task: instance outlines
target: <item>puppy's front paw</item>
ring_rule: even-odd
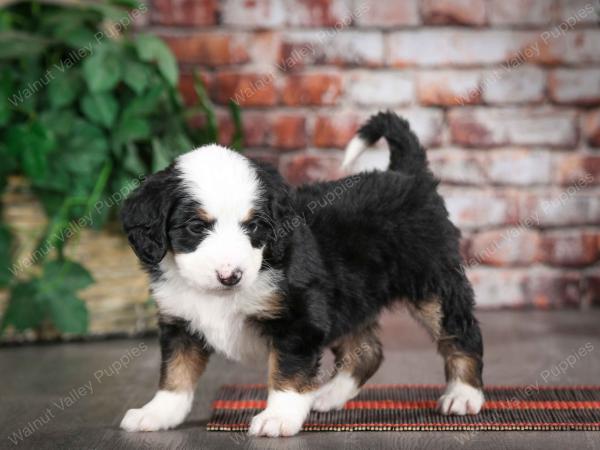
[[[158,391],[154,398],[142,408],[128,410],[121,422],[120,427],[125,430],[130,432],[141,431],[153,431],[164,430],[176,427],[183,422],[190,410],[193,398],[191,393],[174,392],[164,391]]]
[[[271,437],[288,436],[292,436],[298,433],[302,427],[304,419],[304,415],[300,415],[292,411],[278,411],[267,408],[252,419],[249,430],[249,434],[253,436],[266,436]]]
[[[449,384],[445,392],[440,398],[437,405],[438,411],[445,415],[464,415],[469,414],[473,415],[479,413],[484,403],[484,396],[482,391],[467,384],[456,381]]]
[[[120,427],[125,430],[130,432],[139,431],[157,431],[163,429],[167,429],[168,427],[163,419],[160,415],[151,410],[143,408],[133,409],[128,410],[121,422]]]

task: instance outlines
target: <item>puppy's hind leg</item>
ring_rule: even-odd
[[[377,324],[372,324],[357,332],[343,337],[336,342],[332,348],[335,356],[335,372],[332,378],[317,391],[313,405],[314,410],[323,412],[342,408],[347,401],[355,397],[359,392],[361,386],[378,370],[383,358],[381,344],[376,334],[377,330]]]
[[[437,343],[438,350],[444,359],[447,385],[445,392],[438,401],[438,410],[445,415],[455,415],[478,414],[484,403],[482,375],[483,363],[483,346],[479,326],[472,313],[472,290],[467,285],[463,291],[466,297],[441,299],[437,297],[414,304],[409,304],[409,309],[415,318],[424,325]]]

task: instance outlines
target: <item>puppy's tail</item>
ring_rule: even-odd
[[[367,122],[361,126],[356,135],[346,147],[344,159],[342,165],[343,169],[349,169],[359,156],[369,147],[373,145],[383,136],[387,140],[390,151],[390,162],[388,170],[394,170],[415,173],[427,168],[427,163],[425,151],[421,146],[416,136],[410,129],[408,122],[391,111],[387,111],[371,116]]]

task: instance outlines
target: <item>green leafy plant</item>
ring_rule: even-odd
[[[177,89],[178,69],[175,59],[166,44],[154,35],[129,33],[135,15],[148,13],[145,6],[134,1],[80,2],[40,1],[13,1],[0,12],[0,193],[6,188],[8,175],[19,174],[27,178],[34,193],[40,201],[49,220],[30,262],[36,269],[27,271],[28,279],[22,276],[22,264],[12,262],[13,237],[7,224],[0,222],[0,286],[10,289],[9,303],[1,324],[2,332],[11,324],[18,331],[37,329],[48,320],[62,333],[85,333],[89,317],[85,305],[78,296],[79,291],[93,283],[93,278],[83,266],[65,257],[65,244],[77,236],[81,227],[101,228],[111,216],[111,195],[120,192],[144,175],[164,168],[180,153],[219,138],[214,108],[198,76],[195,84],[199,102],[191,107],[185,106]],[[236,129],[232,146],[241,146],[241,119],[237,105],[231,103],[231,112]],[[206,127],[193,128],[188,123],[192,114],[205,114]]]

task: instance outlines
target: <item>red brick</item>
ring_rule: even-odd
[[[553,190],[543,193],[523,193],[520,202],[521,220],[529,219],[534,221],[537,226],[544,227],[587,225],[597,225],[600,221],[600,200],[596,194],[585,192],[585,188],[589,186],[583,179],[568,187]]]
[[[287,24],[293,26],[316,27],[321,27],[348,26],[352,20],[352,2],[349,0],[293,0],[288,3],[287,8],[288,12],[287,17]]]
[[[180,73],[179,84],[178,86],[183,98],[186,105],[193,105],[197,103],[197,96],[195,88],[195,77],[191,74],[182,72]],[[211,88],[212,78],[211,74],[205,72],[201,72],[200,76],[203,81],[205,89],[210,92]]]
[[[552,152],[545,150],[508,149],[490,152],[486,165],[488,180],[491,184],[505,185],[530,186],[548,184],[553,181],[553,161]]]
[[[578,267],[588,265],[597,261],[599,256],[597,238],[596,234],[583,231],[573,230],[568,231],[548,232],[543,235],[541,245],[539,258],[541,262],[556,266],[567,267],[565,266]]]
[[[239,33],[234,34],[221,32],[203,32],[180,36],[163,36],[180,63],[192,63],[203,64],[211,66],[218,66],[242,63],[249,61],[249,57],[246,49],[247,36]]]
[[[214,85],[213,94],[215,101],[222,104],[226,104],[231,100],[242,106],[271,106],[277,103],[278,96],[274,83],[273,75],[269,73],[251,73],[223,72],[217,74]]]
[[[539,55],[530,59],[530,62],[546,64],[559,64],[563,63],[572,64],[595,63],[600,62],[600,48],[597,44],[600,38],[600,31],[596,30],[573,30],[564,32],[556,28],[551,28],[541,33],[537,41],[540,42]]]
[[[437,25],[442,24],[473,25],[478,26],[485,24],[486,20],[486,6],[484,0],[423,0],[421,3],[421,12],[424,24],[433,24]]]
[[[466,150],[455,148],[446,148],[428,152],[428,157],[432,171],[439,178],[445,183],[455,185],[481,185],[485,184],[487,179],[486,168],[486,156],[471,150]]]
[[[336,32],[334,28],[313,32],[300,31],[286,33],[282,39],[279,69],[286,72],[296,70],[306,66],[323,64],[358,67],[378,67],[384,64],[384,44],[382,32],[376,31],[363,31],[343,30]]]
[[[271,71],[275,71],[275,66],[281,62],[279,60],[281,48],[281,34],[279,31],[267,30],[253,32],[249,40],[246,44],[246,50],[252,63],[258,66],[267,68]]]
[[[307,145],[306,126],[305,116],[285,114],[277,116],[274,120],[273,127],[273,137],[272,146],[282,150],[303,148]]]
[[[286,18],[286,2],[279,0],[224,0],[221,7],[222,11],[222,24],[235,26],[241,28],[271,28],[285,25]]]
[[[579,26],[587,24],[596,24],[598,19],[597,6],[595,10],[593,2],[589,0],[558,0],[558,22],[566,22],[570,25]]]
[[[500,1],[492,1],[488,3],[488,15],[490,23],[494,25],[546,25],[553,22],[556,14],[554,1],[544,0],[502,0]]]
[[[362,121],[360,117],[356,115],[331,114],[326,116],[322,115],[317,116],[314,129],[314,135],[313,142],[316,147],[327,148],[344,148],[352,138],[356,132]]]
[[[525,295],[529,303],[539,309],[546,309],[560,307],[579,307],[581,303],[581,278],[579,274],[575,273],[565,273],[561,271],[547,270],[531,271],[524,284]]]
[[[515,57],[519,54],[521,59],[525,58],[525,50],[530,42],[538,36],[534,33],[517,31],[494,30],[447,29],[426,28],[412,31],[403,31],[393,32],[388,35],[388,42],[386,60],[388,64],[398,67],[413,66],[465,66],[501,64],[508,61],[513,65],[520,61]],[[535,52],[529,50],[527,54]]]
[[[490,231],[479,233],[472,237],[468,261],[470,265],[482,264],[486,265],[499,266],[529,265],[535,262],[538,253],[541,240],[538,232],[521,227]]]
[[[486,308],[491,308],[520,307],[527,306],[529,300],[525,293],[525,286],[527,282],[527,270],[523,270],[476,267],[467,270],[467,274],[474,288],[477,307]]]
[[[546,75],[544,71],[538,68],[531,66],[523,66],[515,69],[509,70],[496,69],[485,72],[482,77],[483,99],[485,103],[492,104],[535,103],[543,102],[546,86]]]
[[[584,293],[583,293],[585,300],[587,306],[600,306],[600,267],[596,267],[585,273],[583,283],[584,289]]]
[[[414,85],[411,77],[406,74],[391,72],[379,72],[370,71],[366,72],[351,73],[345,86],[348,86],[348,96],[354,102],[360,105],[378,105],[395,106],[408,104],[412,102],[414,98]]]
[[[250,158],[267,163],[274,167],[278,167],[280,159],[280,155],[275,152],[267,150],[245,150],[244,155]]]
[[[590,145],[594,147],[600,147],[600,110],[595,110],[589,112],[585,114],[583,121],[583,131],[586,142]]]
[[[454,105],[475,104],[480,103],[481,99],[480,78],[480,73],[475,71],[429,71],[419,73],[417,77],[417,93],[420,103],[426,105]]]
[[[411,108],[396,110],[397,113],[405,118],[410,124],[411,128],[420,140],[421,144],[427,148],[437,147],[442,143],[442,139],[444,132],[444,112],[438,108]]]
[[[217,0],[153,0],[152,21],[161,25],[182,26],[207,26],[216,24],[218,7]]]
[[[261,112],[243,111],[241,116],[242,120],[243,136],[244,147],[265,147],[269,145],[269,138],[272,128],[272,121],[269,116]],[[223,145],[230,145],[232,141],[234,132],[234,125],[229,111],[218,113],[219,133],[219,143]]]
[[[546,109],[502,109],[464,108],[452,110],[448,116],[449,124],[453,142],[461,145],[487,147],[513,144],[520,145],[542,145],[571,148],[577,144],[577,129],[575,115],[569,111]]]
[[[519,217],[519,204],[517,200],[513,195],[495,190],[485,190],[466,188],[447,187],[443,186],[441,190],[452,220],[459,228],[470,229],[476,229],[495,226],[502,226],[516,224]]]
[[[339,178],[342,174],[340,170],[341,160],[341,155],[316,155],[304,154],[295,155],[288,157],[283,156],[280,165],[280,170],[283,175],[291,184],[296,185],[315,181],[330,180]]]
[[[381,27],[388,27],[412,25],[417,25],[419,21],[418,4],[416,0],[405,0],[401,1],[384,1],[364,2],[361,10],[355,10],[355,21],[358,26]]]
[[[552,72],[549,77],[549,91],[550,97],[554,102],[564,104],[571,104],[592,105],[600,103],[600,71],[597,69],[560,69]]]
[[[341,94],[342,88],[342,81],[341,76],[337,74],[317,73],[309,73],[307,74],[287,76],[282,97],[284,104],[292,106],[303,105],[333,105],[337,103]]]
[[[572,185],[581,182],[591,185],[596,185],[600,184],[600,155],[595,155],[577,153],[557,156],[555,163],[555,173],[553,177],[561,184],[566,185]]]

